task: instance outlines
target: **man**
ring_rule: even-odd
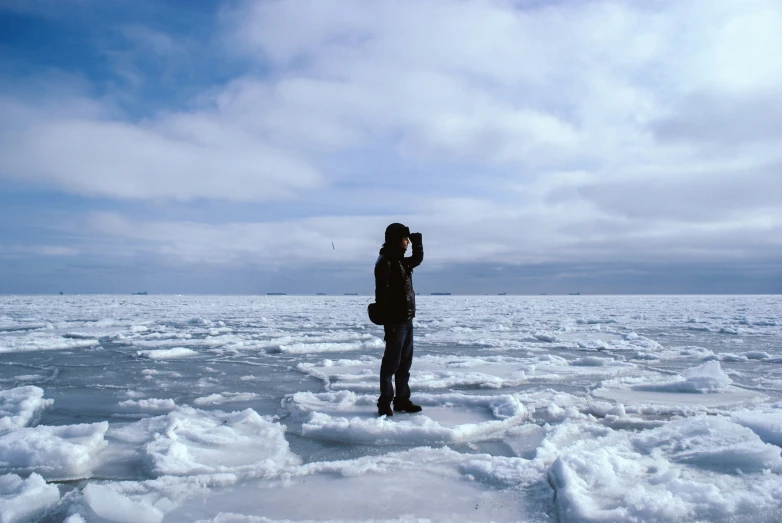
[[[410,233],[409,228],[399,223],[393,223],[385,230],[385,241],[375,265],[376,303],[383,315],[386,346],[380,369],[380,397],[377,403],[379,416],[392,416],[394,411],[409,412],[420,412],[423,408],[412,403],[408,383],[413,354],[413,325],[412,320],[415,316],[415,294],[412,282],[412,271],[423,261],[422,233]],[[411,257],[404,256],[411,241],[413,246],[413,253]],[[394,392],[394,381],[396,386],[396,396]],[[390,406],[393,401],[393,411]]]

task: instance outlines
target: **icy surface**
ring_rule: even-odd
[[[419,413],[377,418],[376,405],[383,332],[366,320],[368,297],[70,296],[2,296],[0,310],[0,521],[133,522],[407,521],[780,521],[782,514],[782,298],[774,296],[484,297],[420,297],[415,325],[415,355],[411,378],[413,399],[425,408]]]

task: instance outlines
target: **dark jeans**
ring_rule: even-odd
[[[396,399],[409,399],[411,393],[408,384],[413,355],[413,326],[412,319],[402,323],[388,324],[384,326],[386,346],[380,369],[380,388],[381,394],[379,401],[391,402],[394,398],[394,388],[391,377],[395,375]]]

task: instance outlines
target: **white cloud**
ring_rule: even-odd
[[[178,221],[156,222],[107,215],[93,221],[94,234],[131,239],[130,250],[144,249],[177,259],[213,263],[358,260],[374,250],[385,223],[398,219],[418,224],[441,262],[493,261],[503,263],[579,260],[728,259],[779,255],[779,243],[768,239],[780,231],[779,168],[782,162],[782,67],[775,50],[782,48],[782,5],[777,0],[622,2],[515,2],[508,0],[395,0],[326,2],[265,0],[240,2],[223,12],[223,36],[230,52],[255,64],[232,81],[201,94],[189,111],[162,111],[143,121],[122,120],[105,101],[80,110],[83,98],[68,96],[54,113],[16,99],[3,106],[25,116],[0,133],[5,176],[51,185],[78,194],[128,199],[265,201],[328,190],[339,194],[341,182],[365,182],[370,195],[381,181],[414,194],[421,211],[403,216],[350,217],[350,207],[334,216],[270,223],[214,224]],[[129,36],[169,57],[178,53],[175,42],[136,27]],[[341,249],[328,253],[333,240]]]
[[[456,263],[523,264],[554,263],[601,263],[630,264],[672,261],[692,263],[709,263],[777,259],[782,250],[782,213],[754,212],[738,218],[728,215],[705,221],[685,221],[659,217],[640,219],[617,217],[604,211],[590,201],[540,202],[533,206],[517,206],[484,199],[466,198],[431,199],[422,212],[405,216],[379,215],[369,217],[335,216],[266,222],[239,222],[220,224],[178,221],[144,221],[112,213],[93,213],[85,227],[90,236],[109,243],[92,245],[96,252],[108,251],[114,256],[151,256],[169,263],[259,266],[277,269],[302,268],[313,264],[360,265],[373,261],[388,223],[400,221],[424,233],[427,267],[434,269]],[[545,194],[546,188],[534,189]]]
[[[80,117],[68,108],[84,105],[79,98],[59,104],[57,114],[17,102],[3,103],[7,111],[25,117],[25,121],[15,120],[11,129],[0,130],[0,149],[3,153],[4,168],[0,174],[10,178],[48,184],[68,192],[99,197],[162,200],[190,200],[200,198],[227,199],[241,201],[258,201],[291,196],[295,191],[316,188],[321,184],[321,174],[305,160],[271,143],[265,138],[224,120],[207,110],[192,114],[168,114],[155,120],[133,123],[87,114]]]

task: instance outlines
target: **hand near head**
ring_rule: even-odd
[[[415,245],[422,245],[422,234],[418,232],[416,233],[411,233],[409,236],[411,242]]]

